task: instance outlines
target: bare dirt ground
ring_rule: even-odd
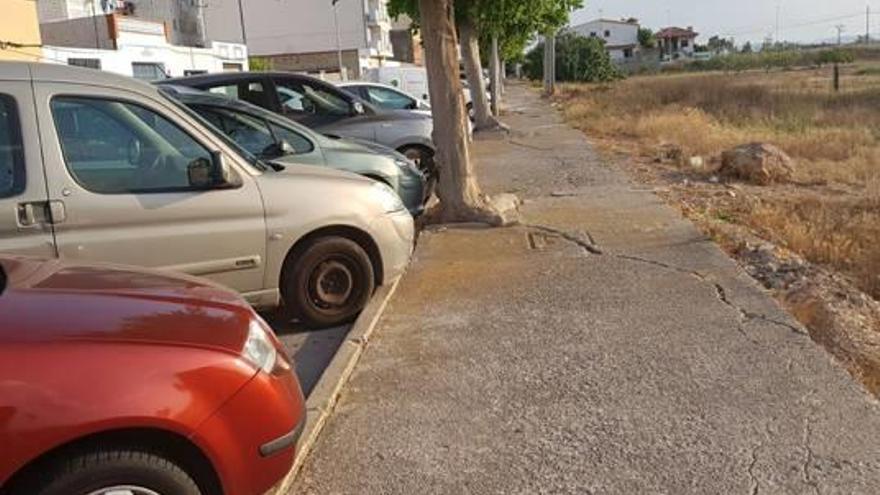
[[[880,134],[880,112],[874,102],[880,100],[880,79],[871,67],[853,66],[845,71],[843,92],[831,94],[825,69],[731,75],[707,74],[634,78],[614,86],[567,86],[555,103],[570,123],[584,131],[606,158],[614,161],[638,182],[650,188],[681,211],[726,250],[786,308],[808,328],[812,338],[834,354],[873,394],[880,394],[880,250],[880,157],[877,138]],[[726,180],[718,174],[722,150],[752,141],[775,143],[794,158],[795,176],[791,182],[766,186]]]

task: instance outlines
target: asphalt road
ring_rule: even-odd
[[[344,494],[694,493],[875,494],[880,486],[880,405],[750,278],[687,221],[651,193],[632,185],[613,165],[601,161],[579,131],[567,128],[547,105],[523,87],[512,86],[507,93],[512,112],[505,119],[516,131],[511,139],[475,143],[479,179],[490,193],[515,192],[525,200],[522,226],[504,229],[448,228],[423,232],[411,270],[405,275],[291,493]]]
[[[310,330],[295,322],[282,322],[272,319],[271,315],[264,315],[283,344],[286,352],[294,361],[297,375],[304,393],[307,397],[334,356],[337,350],[344,340],[352,325],[342,326],[320,330]]]

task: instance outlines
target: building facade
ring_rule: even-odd
[[[280,2],[276,0],[247,0],[244,12],[239,11],[239,0],[212,0],[205,10],[206,28],[209,39],[236,42],[246,42],[251,56],[264,58],[273,69],[313,72],[339,72],[338,52],[342,52],[343,64],[348,74],[356,77],[368,68],[380,66],[394,57],[390,33],[392,24],[387,12],[387,0],[339,0],[334,7],[330,0],[301,0]]]
[[[207,47],[209,44],[206,37],[204,25],[204,11],[205,1],[187,0],[37,0],[40,24],[79,19],[89,19],[96,16],[114,13],[123,13],[129,17],[147,21],[164,23],[169,32],[170,42],[175,45],[194,47]]]
[[[693,58],[695,51],[696,40],[699,35],[690,25],[687,29],[676,27],[671,27],[665,28],[657,32],[655,36],[663,58],[663,60],[669,61],[676,60],[683,58]]]
[[[570,28],[570,30],[585,37],[598,38],[602,39],[609,54],[614,61],[622,61],[635,57],[639,49],[638,33],[640,26],[636,20],[626,21],[621,21],[605,19],[597,19]]]
[[[36,4],[31,0],[4,0],[3,12],[0,16],[0,60],[38,60],[41,54],[40,49],[41,39]]]

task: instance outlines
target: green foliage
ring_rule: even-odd
[[[714,53],[731,52],[735,51],[735,41],[731,38],[722,38],[716,35],[710,38],[707,44],[708,49]],[[750,43],[748,47],[751,47]]]
[[[638,41],[641,47],[644,48],[649,49],[653,48],[657,45],[657,41],[654,33],[651,29],[647,28],[640,28],[638,31]]]
[[[590,38],[571,33],[565,33],[557,37],[556,50],[557,80],[562,81],[593,82],[609,82],[623,78],[622,73],[612,61],[605,48],[604,41],[598,38]],[[526,61],[524,65],[525,73],[530,79],[541,79],[543,75],[543,57],[544,45],[542,41],[526,55]]]
[[[677,69],[692,71],[719,71],[736,72],[759,69],[769,70],[774,69],[790,69],[796,67],[805,67],[820,66],[833,63],[852,63],[855,59],[855,55],[851,50],[843,49],[807,50],[789,50],[772,50],[757,52],[743,52],[720,56],[707,60],[700,60],[692,61]]]
[[[267,58],[263,57],[258,57],[254,56],[249,58],[249,65],[250,71],[271,71],[273,68],[271,60]]]

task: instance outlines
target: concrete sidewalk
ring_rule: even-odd
[[[744,273],[710,241],[651,193],[634,187],[620,172],[600,160],[581,134],[562,124],[556,114],[529,89],[514,85],[508,92],[510,139],[475,143],[481,184],[491,193],[514,191],[524,199],[524,226],[505,229],[439,229],[423,234],[412,269],[404,278],[348,386],[291,493],[792,493],[877,493],[880,482],[880,406]]]

